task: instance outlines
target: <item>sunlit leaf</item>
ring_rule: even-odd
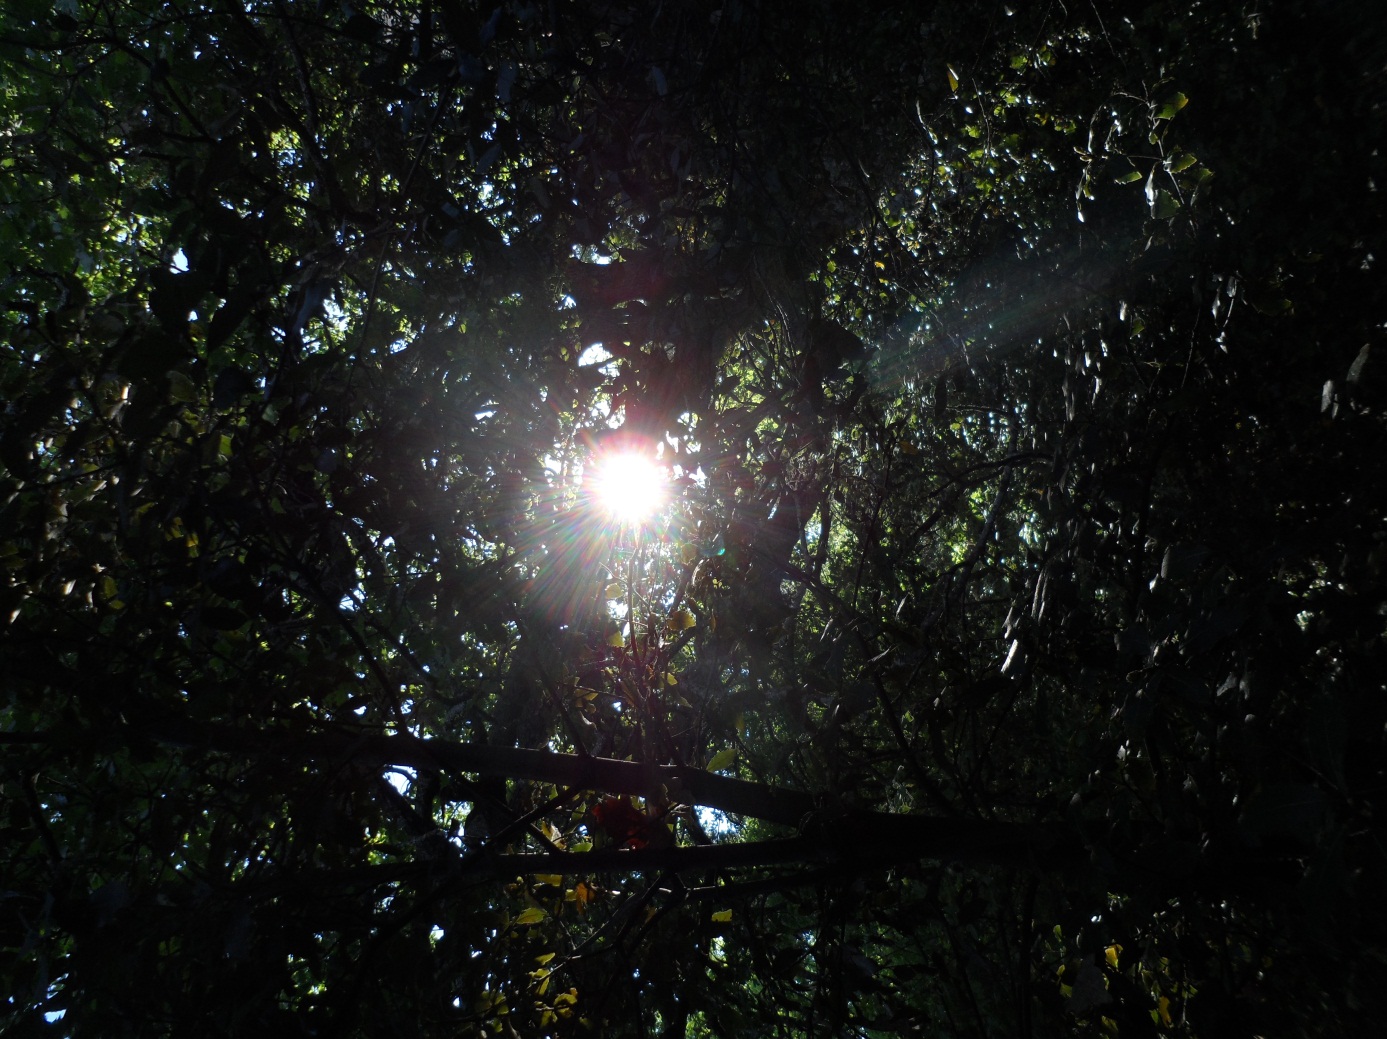
[[[726,748],[714,754],[707,764],[707,771],[719,771],[728,768],[734,764],[737,758],[737,751],[732,748]]]
[[[1187,152],[1178,152],[1165,160],[1165,168],[1172,173],[1180,173],[1195,165],[1199,161],[1194,154]]]
[[[1182,92],[1175,92],[1166,101],[1156,107],[1154,118],[1161,120],[1171,119],[1188,104],[1188,99]]]
[[[1164,189],[1159,189],[1151,203],[1151,216],[1156,219],[1169,219],[1177,214],[1181,207],[1179,201],[1168,191]]]

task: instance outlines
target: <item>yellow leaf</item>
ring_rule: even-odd
[[[732,909],[728,909],[712,913],[711,918],[712,922],[719,923],[726,923],[732,921],[733,913]]]
[[[949,85],[951,91],[957,91],[959,84],[959,80],[954,70],[950,67],[945,66]]]
[[[625,643],[624,635],[619,631],[609,636],[606,641],[606,644],[611,647],[622,647]]]
[[[1114,969],[1118,969],[1119,965],[1119,955],[1123,947],[1119,944],[1115,944],[1106,948],[1105,953],[1107,963]]]
[[[697,546],[691,543],[686,543],[681,548],[680,553],[681,561],[687,565],[694,562],[698,557],[699,551]]]
[[[708,771],[718,771],[727,768],[735,763],[737,756],[737,751],[732,748],[725,748],[715,754],[708,763],[706,767]]]
[[[665,683],[669,686],[674,686],[678,684],[678,679],[673,673],[665,673]]]
[[[624,590],[619,582],[612,582],[606,586],[605,593],[605,597],[609,600],[617,600],[622,598],[624,594]]]
[[[565,893],[565,901],[574,902],[580,912],[585,912],[586,903],[593,899],[595,892],[586,882],[581,882]]]
[[[563,877],[561,874],[536,874],[535,879],[540,885],[558,886],[562,885]]]
[[[681,609],[676,611],[670,616],[669,623],[671,630],[678,631],[682,631],[692,627],[696,624],[696,620],[692,613],[686,609]]]
[[[1169,1012],[1170,1000],[1165,995],[1158,998],[1158,1010],[1157,1012],[1162,1023],[1169,1027],[1172,1023],[1172,1018]]]
[[[545,954],[535,957],[536,963],[542,967],[554,959],[556,955],[553,951]]]
[[[546,919],[548,915],[543,909],[536,907],[530,907],[517,916],[513,922],[518,925],[531,925],[539,923]]]

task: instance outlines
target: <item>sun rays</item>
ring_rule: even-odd
[[[654,516],[667,502],[669,493],[667,472],[649,456],[633,451],[617,451],[597,456],[585,481],[591,479],[590,490],[593,498],[602,510],[621,523],[637,526]]]

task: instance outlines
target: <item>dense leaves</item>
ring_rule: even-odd
[[[0,749],[0,1019],[15,1035],[484,1035],[1342,1035],[1379,1019],[1381,971],[1387,521],[1382,202],[1387,46],[1378,17],[1341,4],[1090,6],[705,2],[474,5],[468,0],[27,3],[0,15],[0,304]],[[582,477],[620,450],[656,459],[671,499],[651,520],[622,523]]]

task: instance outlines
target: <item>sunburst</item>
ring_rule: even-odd
[[[668,476],[666,470],[648,455],[633,451],[616,451],[598,456],[592,465],[590,490],[598,504],[615,519],[627,524],[638,525],[648,520],[663,507],[668,498]]]

